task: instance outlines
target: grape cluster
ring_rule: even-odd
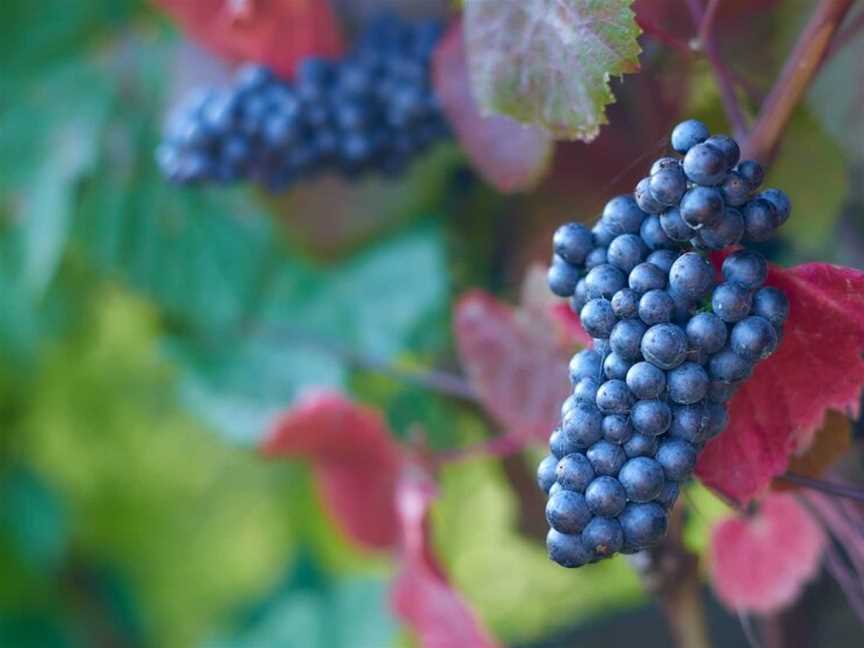
[[[591,230],[578,223],[563,224],[554,235],[554,258],[547,277],[553,293],[569,299],[585,330],[594,339],[593,347],[576,353],[569,366],[573,392],[562,405],[560,426],[550,435],[550,454],[538,465],[538,484],[549,496],[545,513],[551,527],[546,542],[551,559],[564,566],[577,567],[621,552],[632,553],[655,544],[666,532],[669,510],[678,496],[680,485],[692,475],[701,448],[727,425],[726,403],[758,363],[777,348],[788,313],[788,301],[781,291],[764,285],[768,264],[758,252],[739,248],[723,260],[720,279],[705,253],[745,241],[763,241],[790,216],[790,202],[782,191],[771,188],[755,195],[764,175],[756,161],[739,161],[739,147],[730,136],[710,136],[703,123],[691,119],[678,125],[671,134],[672,148],[684,157],[664,157],[654,162],[649,176],[638,183],[633,195],[617,196],[607,203],[597,225]]]
[[[299,179],[332,170],[350,177],[372,171],[396,175],[406,170],[411,160],[449,132],[430,83],[430,57],[443,31],[439,22],[407,23],[388,13],[373,19],[351,52],[337,62],[311,57],[300,64],[293,84],[279,79],[268,68],[253,64],[240,69],[227,88],[199,90],[180,105],[170,120],[157,154],[157,162],[165,178],[180,184],[226,183],[252,178],[273,192],[283,190]]]

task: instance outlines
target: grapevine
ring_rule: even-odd
[[[781,340],[790,305],[782,291],[766,286],[767,262],[759,252],[741,247],[724,258],[719,281],[709,255],[735,245],[766,241],[790,217],[790,199],[779,188],[757,192],[765,175],[759,162],[741,159],[738,143],[727,135],[711,135],[703,123],[689,119],[676,126],[671,135],[671,148],[684,158],[669,156],[655,160],[648,176],[638,182],[633,194],[610,199],[593,230],[577,223],[566,223],[555,232],[548,282],[553,294],[567,298],[594,344],[574,356],[570,364],[571,394],[561,407],[561,425],[550,435],[549,454],[538,466],[538,485],[549,495],[545,514],[551,528],[546,540],[550,558],[565,567],[578,567],[619,553],[634,553],[656,544],[666,533],[669,511],[679,495],[680,485],[692,476],[701,448],[725,429],[728,419],[726,404],[758,363],[773,354]]]

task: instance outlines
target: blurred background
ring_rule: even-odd
[[[250,186],[186,188],[166,183],[153,158],[170,107],[193,86],[224,77],[226,63],[188,39],[168,15],[145,0],[6,0],[0,24],[0,647],[121,648],[383,647],[413,645],[411,635],[394,617],[387,599],[394,561],[351,545],[324,510],[304,463],[265,461],[256,450],[272,419],[309,386],[337,388],[379,408],[401,439],[420,426],[433,450],[467,444],[490,435],[488,421],[473,407],[394,376],[391,365],[459,371],[451,330],[451,308],[462,293],[478,287],[516,303],[529,265],[547,262],[550,234],[562,220],[591,219],[610,196],[631,189],[681,116],[696,116],[721,132],[728,126],[706,62],[643,35],[642,73],[612,82],[617,99],[597,141],[559,144],[546,177],[534,189],[506,196],[484,182],[451,139],[434,147],[398,179],[318,177],[276,196]],[[626,562],[620,559],[574,574],[548,563],[542,541],[517,522],[532,502],[534,452],[502,460],[483,458],[446,469],[434,515],[436,548],[453,581],[502,644],[526,648],[616,645],[667,646],[669,631]],[[764,252],[776,263],[793,264],[815,259],[864,268],[864,40],[858,37],[829,61],[792,121],[766,183],[788,190],[796,215]],[[799,0],[722,3],[718,24],[722,54],[755,98],[764,96],[813,3]],[[861,629],[833,580],[822,575],[777,623],[793,646],[852,646]],[[449,17],[448,2],[340,0],[331,4],[347,40],[384,4],[408,15]],[[693,485],[689,496],[697,513],[686,536],[691,549],[704,549],[708,522],[724,507],[705,490]],[[740,646],[746,640],[739,620],[715,603],[706,586],[711,632],[717,646]],[[677,2],[637,2],[635,8],[685,41],[692,28]]]

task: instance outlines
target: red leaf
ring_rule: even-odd
[[[451,27],[437,48],[433,63],[433,80],[436,93],[466,155],[485,180],[504,193],[529,189],[541,178],[551,158],[553,144],[548,134],[540,128],[525,126],[507,117],[481,115],[472,93],[468,71],[461,19]]]
[[[457,345],[462,364],[472,385],[476,390],[485,408],[506,430],[521,437],[525,441],[546,439],[557,422],[560,406],[568,392],[568,354],[556,338],[555,330],[548,318],[533,316],[527,311],[517,311],[480,291],[474,291],[462,297],[455,309],[454,326]]]
[[[387,426],[376,410],[353,403],[338,393],[324,392],[304,397],[279,418],[262,447],[264,454],[273,457],[302,457],[311,460],[326,507],[353,540],[369,548],[390,549],[396,545],[398,530],[394,501],[396,484],[403,460],[402,449],[393,439]]]
[[[342,52],[342,39],[328,0],[155,0],[159,5],[176,19],[187,33],[217,54],[232,60],[256,62],[267,65],[283,78],[292,78],[297,61],[308,56],[336,57]]]
[[[402,552],[400,569],[393,585],[392,603],[397,616],[410,626],[416,634],[423,648],[495,648],[496,644],[463,599],[450,585],[430,550],[427,513],[435,494],[434,484],[419,470],[412,466],[407,469],[397,491],[397,507],[401,529]]]
[[[825,536],[821,528],[792,495],[771,493],[761,504],[759,511],[751,517],[733,516],[720,521],[711,532],[711,567],[714,587],[720,599],[732,609],[747,612],[768,613],[781,609],[795,601],[805,584],[816,575],[826,546]]]
[[[696,472],[705,483],[733,500],[745,502],[767,487],[772,479],[786,471],[791,454],[810,446],[814,432],[822,425],[827,409],[857,411],[864,378],[864,272],[827,264],[806,264],[786,270],[772,266],[767,283],[782,290],[790,301],[790,315],[781,344],[773,356],[758,365],[753,375],[730,401],[730,423],[726,431],[708,444],[699,461]]]

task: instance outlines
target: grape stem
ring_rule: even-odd
[[[766,163],[770,161],[795,108],[824,60],[831,44],[854,0],[819,0],[810,19],[802,31],[786,62],[772,88],[762,105],[749,136],[744,143],[743,152],[745,156]]]
[[[733,130],[736,139],[743,140],[747,133],[747,121],[735,90],[733,77],[730,70],[722,60],[716,43],[715,22],[717,12],[721,0],[709,0],[708,6],[702,14],[698,24],[698,40],[714,73],[724,108]]]

